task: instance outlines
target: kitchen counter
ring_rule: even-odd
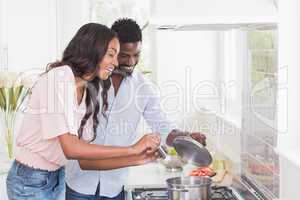
[[[140,188],[143,187],[166,187],[166,179],[174,177],[186,176],[192,169],[196,168],[195,166],[191,165],[186,165],[183,170],[182,172],[167,172],[165,168],[162,164],[156,163],[152,163],[142,166],[130,167],[128,179],[127,180],[124,187],[126,194],[126,200],[132,200],[131,195],[131,190],[138,187]],[[8,200],[6,194],[6,186],[5,184],[6,174],[0,176],[0,190],[1,200]],[[63,200],[63,194],[60,199]]]
[[[131,191],[135,188],[140,188],[144,187],[147,188],[162,187],[166,187],[166,179],[174,177],[187,176],[190,171],[195,168],[197,167],[193,165],[186,165],[181,172],[170,172],[166,171],[166,169],[163,165],[156,162],[155,163],[151,163],[146,165],[141,166],[131,167],[129,171],[129,175],[124,188],[126,195],[126,200],[132,200],[131,193]],[[231,179],[232,177],[233,176],[229,175],[224,178],[222,182],[217,185],[223,185],[227,186],[231,185],[232,181]],[[244,198],[239,195],[235,190],[234,193],[238,198],[239,199],[243,200]],[[228,178],[230,179],[228,182]]]
[[[143,186],[152,187],[161,187],[166,186],[166,179],[174,177],[185,176],[193,169],[197,167],[193,165],[186,165],[183,170],[184,171],[178,172],[170,172],[166,171],[166,168],[161,164],[155,162],[146,165],[133,167],[130,167],[129,174],[128,178],[125,184],[125,190],[130,190],[137,187],[145,187]]]
[[[169,178],[176,177],[185,176],[193,169],[197,167],[193,165],[189,165],[184,166],[183,171],[179,172],[168,172],[165,167],[161,164],[155,162],[146,165],[140,166],[130,167],[129,174],[128,178],[125,184],[124,189],[126,193],[126,200],[132,200],[131,195],[131,191],[135,188],[148,187],[146,188],[153,187],[166,187],[166,180]]]

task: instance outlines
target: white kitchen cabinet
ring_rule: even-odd
[[[224,25],[229,25],[248,23],[273,23],[277,21],[276,15],[277,15],[276,7],[273,0],[228,0],[224,1],[218,0],[188,0],[184,1],[180,0],[153,0],[151,1],[153,13],[150,23],[160,26],[183,26],[190,29],[190,28],[194,29],[200,24],[213,25],[211,24]]]
[[[56,0],[31,0],[25,1],[9,0],[11,1],[2,0],[6,5],[5,19],[6,25],[6,35],[4,43],[7,44],[7,66],[9,70],[18,70],[22,71],[34,68],[44,68],[48,62],[56,59],[57,42],[56,25],[57,21],[56,16]]]
[[[0,0],[0,51],[1,67],[8,68],[9,70],[20,71],[35,69],[44,69],[48,63],[53,62],[61,58],[62,51],[80,26],[89,21],[89,1],[79,0],[75,2],[68,0],[61,1],[57,0],[29,0],[25,1],[11,0]]]
[[[5,65],[6,67],[7,59],[7,22],[7,0],[0,0],[0,69],[4,68]]]

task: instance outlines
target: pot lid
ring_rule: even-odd
[[[192,138],[188,136],[179,136],[174,139],[173,144],[174,147],[179,155],[185,160],[189,163],[199,166],[207,166],[211,164],[212,162],[212,157],[208,150],[200,143],[196,141]]]

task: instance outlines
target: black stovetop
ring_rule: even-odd
[[[132,199],[135,200],[168,200],[167,188],[135,188],[132,192]],[[227,187],[219,187],[213,186],[212,189],[212,195],[210,199],[211,200],[238,200],[238,199],[233,193],[231,189]]]

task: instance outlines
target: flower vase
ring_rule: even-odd
[[[2,127],[3,127],[1,133],[2,136],[0,141],[1,145],[0,156],[0,175],[8,173],[9,170],[12,163],[14,159],[14,116],[10,116],[10,121],[6,121]]]

